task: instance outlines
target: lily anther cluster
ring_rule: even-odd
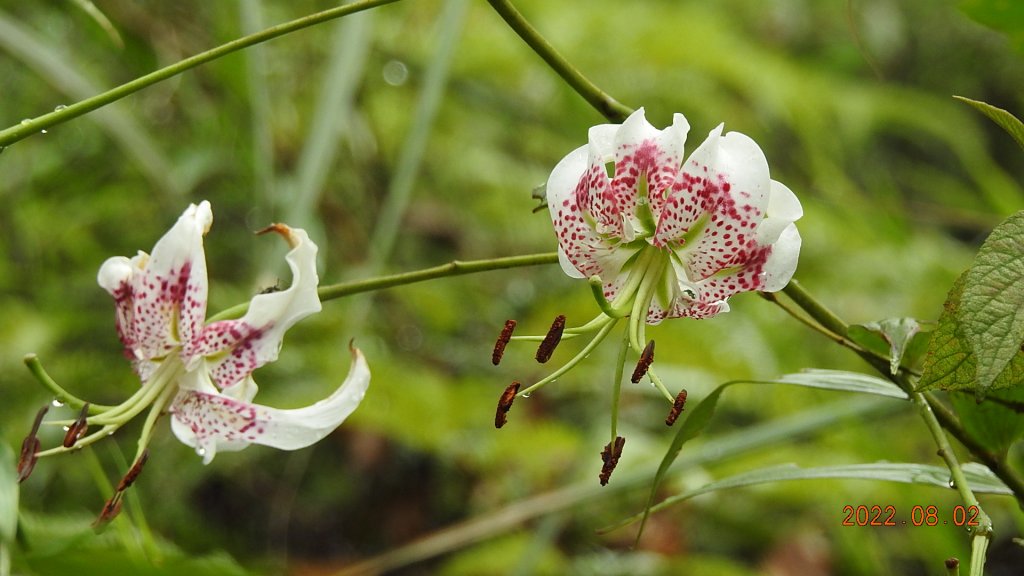
[[[653,370],[654,342],[646,340],[646,327],[673,318],[707,319],[729,310],[728,298],[741,292],[782,290],[794,274],[802,241],[794,223],[803,215],[800,202],[786,186],[771,179],[765,154],[751,138],[736,132],[723,133],[723,125],[717,126],[687,158],[683,153],[689,125],[683,114],[674,114],[672,125],[660,131],[648,123],[641,108],[620,124],[603,124],[590,128],[588,143],[567,154],[555,167],[546,184],[547,205],[557,239],[560,265],[569,277],[588,279],[602,313],[581,327],[565,328],[563,317],[545,337],[513,337],[507,326],[497,346],[503,350],[509,339],[541,340],[538,358],[548,357],[561,336],[594,335],[579,354],[549,376],[523,389],[511,385],[499,403],[497,424],[503,422],[514,397],[523,397],[559,377],[589,355],[622,319],[626,322],[622,358],[627,349],[640,358],[631,380],[638,383],[645,375],[674,406],[667,423],[674,421],[685,399],[685,391],[673,397]],[[616,436],[613,414],[612,440],[605,450],[601,483],[605,483],[624,442]],[[623,375],[621,365],[615,380],[615,403]]]
[[[25,441],[19,463],[19,479],[27,478],[38,458],[82,448],[110,435],[142,412],[148,410],[133,466],[105,507],[98,522],[110,521],[117,513],[123,491],[134,481],[148,455],[147,447],[155,424],[162,414],[169,414],[174,435],[183,443],[195,449],[207,465],[218,452],[240,450],[254,443],[286,450],[300,449],[317,442],[341,424],[356,409],[367,389],[371,375],[361,351],[351,347],[352,365],[344,383],[326,399],[304,408],[284,410],[252,403],[258,389],[251,372],[277,358],[286,331],[301,319],[320,310],[316,264],[317,247],[303,230],[277,223],[259,232],[279,234],[291,247],[286,256],[293,280],[287,289],[255,295],[243,317],[206,322],[208,281],[203,240],[214,219],[209,202],[189,207],[148,254],[140,251],[135,257],[111,257],[99,268],[98,283],[114,298],[117,333],[142,387],[116,407],[90,404],[60,389],[59,399],[81,412],[76,420],[43,421],[45,409],[38,416],[32,432]],[[37,431],[41,423],[65,426],[67,433],[61,446],[41,451]]]

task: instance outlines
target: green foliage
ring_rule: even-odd
[[[973,394],[952,394],[950,399],[961,422],[974,437],[979,439],[986,447],[996,453],[1006,454],[1011,446],[1024,436],[1024,388],[1017,387],[1009,389],[992,391],[980,403]]]
[[[911,318],[892,318],[860,325],[851,326],[848,335],[856,343],[883,356],[890,357],[890,374],[895,375],[907,355],[908,365],[913,365],[918,358],[925,350],[931,326],[923,326],[918,320]]]
[[[980,101],[970,99],[958,96],[953,97],[966,103],[982,113],[1002,128],[1024,149],[1024,124],[1012,114],[1005,110]]]
[[[1006,34],[1019,48],[1024,48],[1024,6],[1012,0],[961,0],[960,7],[966,14],[980,23]]]
[[[432,126],[416,114],[428,70],[438,67],[440,2],[399,2],[357,20],[310,29],[205,65],[134,95],[120,104],[12,145],[0,155],[0,310],[0,362],[5,445],[17,447],[37,407],[51,399],[33,385],[20,360],[36,351],[58,381],[80,395],[109,403],[131,394],[139,385],[120,354],[109,299],[94,283],[102,259],[149,247],[188,202],[210,198],[218,220],[208,246],[214,311],[245,301],[284,274],[274,242],[254,242],[245,232],[279,220],[320,230],[322,280],[362,278],[414,125],[425,131],[425,155],[399,219],[394,253],[374,266],[400,272],[452,260],[554,250],[549,220],[528,197],[559,157],[583,143],[588,127],[600,121],[483,3],[469,3],[445,90]],[[365,403],[344,428],[316,448],[287,456],[256,447],[204,466],[159,423],[153,457],[134,490],[152,527],[184,550],[167,554],[167,571],[191,556],[200,575],[205,561],[238,574],[221,549],[254,571],[331,572],[354,559],[386,553],[462,519],[512,510],[518,499],[555,489],[578,478],[594,487],[548,539],[513,536],[491,546],[454,540],[440,566],[465,573],[488,555],[536,554],[538,570],[620,573],[761,574],[777,540],[798,529],[827,537],[834,570],[849,574],[926,573],[938,550],[955,550],[963,534],[939,529],[877,536],[837,529],[829,491],[780,487],[781,499],[743,492],[716,509],[672,510],[644,533],[662,545],[634,553],[621,540],[592,536],[596,511],[618,518],[639,508],[645,495],[615,485],[645,479],[673,433],[660,423],[665,407],[646,387],[624,387],[621,425],[628,434],[627,453],[606,491],[595,484],[601,444],[606,442],[610,348],[599,348],[585,366],[513,407],[509,427],[497,433],[489,423],[507,375],[528,380],[545,374],[523,351],[510,351],[500,373],[488,363],[489,347],[506,317],[541,332],[558,312],[578,319],[595,312],[586,288],[551,268],[486,273],[325,303],[324,313],[291,331],[280,361],[256,374],[266,403],[293,407],[319,398],[345,375],[344,345],[352,336],[366,352],[375,376]],[[1022,203],[1015,151],[1006,137],[990,137],[984,120],[948,98],[955,91],[1020,109],[1024,72],[1017,55],[946,5],[927,0],[855,3],[742,0],[649,3],[644,10],[612,0],[587,3],[523,0],[515,4],[566,57],[623,103],[645,106],[655,125],[682,111],[693,125],[690,145],[720,121],[760,142],[775,177],[795,190],[807,212],[799,227],[805,241],[799,276],[845,318],[934,317],[954,276],[969,263],[977,238]],[[255,30],[321,9],[317,2],[155,3],[109,0],[100,7],[126,44],[121,51],[89,16],[55,3],[17,3],[0,15],[0,82],[4,87],[3,125],[13,125]],[[901,402],[887,402],[886,421],[839,417],[817,391],[762,385],[730,388],[730,399],[692,429],[685,446],[702,457],[685,471],[698,481],[798,459],[803,469],[835,461],[918,460],[935,451]],[[684,383],[698,399],[723,380],[772,378],[811,365],[859,371],[864,366],[752,296],[734,298],[732,313],[706,322],[671,322],[650,330],[658,342],[658,369],[673,389]],[[137,573],[152,573],[124,542],[97,541],[88,526],[103,500],[78,457],[44,459],[20,492],[22,510],[64,534],[40,533],[15,560],[23,573],[115,573],[117,558]],[[990,404],[1015,390],[993,391],[985,403],[953,397],[965,426],[1001,450],[1020,438],[1012,407]],[[869,376],[796,375],[804,388],[897,390]],[[837,498],[910,503],[917,494],[863,482]],[[792,414],[819,417],[820,436],[786,425]],[[136,429],[112,438],[131,454]],[[57,550],[68,550],[76,566],[57,566]],[[888,355],[889,343],[872,334],[871,349]],[[1013,533],[1011,504],[999,534]],[[104,466],[113,482],[123,470],[111,461]],[[913,342],[902,364],[914,366]],[[880,427],[898,431],[878,442]],[[82,564],[96,554],[96,571]]]
[[[935,486],[950,489],[949,468],[911,463],[900,463],[882,462],[850,465],[805,468],[792,464],[784,464],[742,473],[705,484],[699,488],[672,496],[649,508],[649,512],[661,511],[671,506],[701,495],[727,489],[798,480],[844,479],[884,481]],[[973,491],[981,493],[1009,495],[1013,492],[987,468],[977,464],[964,465],[964,473]],[[601,531],[614,530],[628,525],[647,516],[645,511]]]
[[[983,245],[972,267],[959,278],[950,291],[929,348],[918,389],[971,390],[981,399],[988,391],[1019,386],[1024,380],[1024,353],[1021,349],[1024,338],[1024,262],[1024,244],[1020,244],[1024,233],[1024,212],[1019,212],[997,227]]]

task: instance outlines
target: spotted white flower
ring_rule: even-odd
[[[343,384],[329,397],[306,408],[283,410],[251,403],[258,389],[250,373],[277,358],[285,332],[299,320],[322,309],[317,293],[318,278],[315,265],[317,248],[305,232],[278,223],[264,230],[282,235],[291,247],[286,259],[293,275],[290,288],[253,297],[243,318],[205,323],[208,285],[203,240],[213,221],[209,202],[191,205],[148,255],[141,251],[133,258],[112,257],[100,269],[97,282],[115,298],[117,330],[126,354],[142,382],[141,390],[123,405],[89,418],[90,424],[117,425],[148,406],[171,413],[173,432],[182,442],[194,448],[208,464],[218,451],[235,451],[254,443],[289,450],[310,446],[336,428],[358,406],[369,384],[370,374],[363,355],[352,347],[352,366]]]
[[[794,194],[784,185],[771,179],[765,155],[751,138],[736,132],[723,133],[722,124],[711,131],[707,139],[684,161],[684,144],[690,126],[682,114],[674,114],[672,126],[659,131],[648,123],[641,108],[620,125],[607,123],[589,129],[589,143],[571,152],[556,165],[547,182],[547,202],[558,240],[561,266],[569,276],[599,279],[603,296],[614,310],[643,315],[650,325],[675,317],[707,318],[729,310],[728,297],[744,291],[778,291],[788,283],[796,269],[801,240],[794,222],[802,216],[802,207]]]

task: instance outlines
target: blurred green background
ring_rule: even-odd
[[[261,404],[297,408],[329,394],[348,371],[347,342],[353,337],[370,360],[374,380],[362,406],[338,431],[311,449],[288,453],[260,447],[221,455],[208,467],[161,424],[147,468],[131,492],[127,512],[100,538],[88,528],[134,451],[139,422],[88,452],[42,460],[21,490],[21,534],[14,558],[15,574],[333,574],[374,555],[397,574],[940,575],[945,557],[968,558],[968,535],[956,527],[841,527],[843,505],[894,505],[903,519],[916,504],[950,510],[959,501],[951,490],[856,481],[800,482],[707,495],[653,517],[637,550],[631,528],[598,536],[597,529],[640,510],[657,463],[671,441],[662,400],[647,386],[624,386],[619,432],[629,439],[610,486],[598,490],[599,452],[607,440],[615,345],[609,341],[581,367],[515,406],[504,429],[493,429],[494,404],[507,382],[543,377],[530,346],[512,344],[500,368],[489,365],[490,348],[506,317],[519,319],[521,333],[542,333],[557,313],[581,324],[597,313],[587,287],[550,266],[447,279],[334,301],[290,331],[279,361],[258,371]],[[212,312],[238,303],[288,277],[279,243],[249,233],[275,220],[309,229],[320,246],[323,284],[465,260],[555,250],[550,222],[529,195],[564,154],[585,142],[587,127],[603,121],[520,41],[483,1],[409,0],[303,31],[202,66],[104,109],[13,145],[0,155],[0,435],[15,452],[46,396],[21,365],[24,354],[35,351],[60,384],[94,402],[117,403],[138,385],[118,346],[109,297],[94,282],[103,259],[150,249],[190,201],[211,200],[216,220],[207,241]],[[955,2],[931,0],[781,0],[522,2],[518,7],[561,52],[601,87],[660,127],[681,111],[692,125],[689,149],[721,121],[761,143],[772,169],[803,201],[803,255],[796,277],[850,323],[900,316],[937,318],[946,291],[993,225],[1024,205],[1020,150],[995,125],[949,96],[959,94],[1022,113],[1024,72],[1014,20],[977,1],[968,6],[980,20],[1011,29],[1005,36],[969,19]],[[124,46],[77,2],[0,2],[0,125],[11,126],[253,31],[331,6],[324,2],[96,0]],[[707,433],[683,451],[701,458],[679,468],[663,491],[666,495],[733,473],[788,461],[808,466],[889,460],[940,464],[932,441],[909,405],[886,405],[869,417],[840,418],[811,434],[769,440],[782,423],[860,406],[861,399],[826,391],[749,385],[730,389]],[[740,295],[729,314],[707,321],[680,320],[653,329],[662,378],[698,399],[724,380],[773,377],[807,367],[868,371],[868,367],[754,295]],[[996,524],[988,574],[1020,574],[1024,549],[1010,541],[1024,529],[1024,517],[1010,498],[982,499]],[[428,555],[399,547],[473,518],[465,532],[445,532]],[[579,345],[567,341],[552,362],[569,360]],[[148,546],[138,527],[148,525],[159,547]],[[741,451],[734,445],[762,441],[759,449]]]

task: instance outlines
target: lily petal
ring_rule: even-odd
[[[764,283],[760,290],[767,292],[774,292],[782,289],[789,283],[796,269],[801,246],[801,238],[795,224],[791,222],[782,232],[779,237],[772,246],[772,250],[764,265]]]
[[[770,181],[767,161],[759,146],[747,136],[736,132],[731,132],[719,139],[715,165],[709,168],[709,176],[714,180],[704,188],[708,192],[710,217],[706,226],[694,244],[686,248],[691,272],[698,279],[706,278],[724,269],[746,265],[752,259],[757,258],[756,232],[763,220],[769,200]],[[740,291],[759,289],[756,285],[741,286]]]
[[[205,314],[208,287],[203,239],[212,222],[212,211],[208,202],[204,201],[198,205],[190,205],[174,225],[156,244],[151,255],[141,252],[130,260],[123,257],[110,258],[101,265],[97,282],[115,298],[118,335],[125,347],[125,353],[133,362],[136,371],[145,383],[153,369],[152,360],[165,356],[202,329]]]
[[[663,130],[658,130],[648,123],[644,114],[644,109],[640,108],[627,118],[615,135],[615,174],[611,184],[616,208],[630,226],[637,231],[643,228],[637,213],[639,203],[649,202],[654,214],[658,214],[667,197],[669,188],[675,179],[682,163],[685,143],[689,125],[684,116],[678,113],[673,115],[673,124]],[[626,240],[633,240],[628,232],[623,235]]]
[[[183,388],[172,405],[172,430],[181,442],[196,449],[207,465],[219,451],[238,451],[254,443],[285,450],[293,450],[306,447],[320,440],[340,425],[356,408],[364,397],[370,381],[370,372],[364,357],[358,349],[352,348],[353,361],[348,374],[341,386],[327,398],[305,408],[285,410],[255,404],[217,392],[209,384],[206,391]]]
[[[589,202],[588,189],[578,191],[582,176],[586,172],[588,163],[588,146],[582,146],[564,157],[556,166],[549,177],[546,187],[547,200],[549,211],[559,244],[560,262],[565,273],[570,276],[580,278],[600,273],[600,267],[594,259],[594,254],[606,247],[606,243],[586,221],[581,200]]]
[[[322,309],[317,293],[318,279],[316,268],[317,246],[309,238],[305,231],[278,224],[267,229],[283,235],[293,249],[285,257],[293,276],[291,286],[286,290],[257,295],[251,301],[246,315],[241,319],[216,322],[208,325],[193,339],[185,342],[182,354],[187,369],[192,370],[201,359],[207,363],[211,379],[221,389],[226,389],[242,381],[257,368],[277,358],[286,331],[298,321]]]

